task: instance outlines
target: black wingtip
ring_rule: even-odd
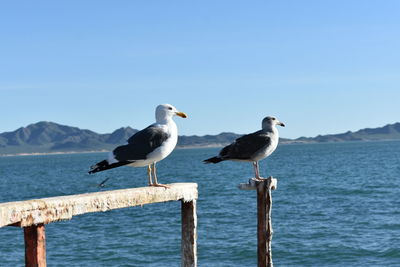
[[[94,165],[90,167],[90,171],[88,171],[88,174],[92,174],[98,171],[96,171],[97,166],[95,165]]]
[[[211,163],[215,163],[213,164],[221,162],[223,160],[219,157],[213,157],[205,160],[203,160],[203,163],[207,164]]]
[[[103,160],[103,161],[96,163],[98,164],[93,165],[90,167],[90,171],[87,172],[90,174],[92,174],[109,168],[110,165],[107,160]]]
[[[90,167],[90,171],[87,172],[90,174],[91,174],[106,170],[129,164],[133,162],[131,161],[125,161],[117,162],[110,164],[109,164],[107,160],[104,160]]]

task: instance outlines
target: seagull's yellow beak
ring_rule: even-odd
[[[183,118],[187,118],[187,115],[183,112],[177,112],[175,113],[178,117],[179,116]]]

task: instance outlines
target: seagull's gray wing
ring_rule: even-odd
[[[169,134],[167,133],[161,128],[154,125],[152,125],[136,133],[128,139],[128,144],[117,147],[113,152],[115,158],[119,161],[133,161],[146,159],[148,154],[155,150],[157,148],[161,146],[163,142],[169,138]]]
[[[242,136],[235,140],[235,142],[223,148],[219,154],[219,158],[220,157],[225,160],[228,159],[233,159],[246,160],[250,159],[258,153],[258,151],[262,149],[271,144],[271,138],[264,132],[259,131],[254,133],[253,133]]]

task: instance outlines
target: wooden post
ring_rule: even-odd
[[[257,228],[258,250],[258,267],[273,267],[272,258],[271,243],[273,231],[271,221],[271,209],[272,205],[271,190],[270,184],[272,180],[269,179],[262,181],[257,184],[257,207],[258,221]]]
[[[268,177],[270,178],[260,180],[250,179],[248,184],[240,184],[239,188],[243,190],[257,190],[257,216],[258,220],[257,227],[257,233],[258,247],[257,251],[258,257],[258,267],[273,267],[272,256],[271,244],[273,231],[272,228],[271,218],[272,198],[271,190],[275,190],[277,186],[277,180],[272,177]]]
[[[24,227],[25,253],[25,267],[46,267],[46,256],[45,233],[45,228],[44,224],[35,225]]]
[[[197,267],[197,221],[196,204],[196,200],[193,200],[186,203],[183,199],[181,202],[182,232],[181,247],[182,252],[181,267]]]

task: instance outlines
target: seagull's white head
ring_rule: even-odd
[[[183,118],[187,118],[187,115],[185,114],[186,113],[180,112],[173,106],[169,104],[160,104],[162,105],[158,105],[156,109],[156,121],[159,122],[164,122],[170,119],[175,115],[179,116]]]
[[[285,127],[285,124],[281,122],[275,117],[271,116],[268,116],[264,118],[262,122],[262,129],[269,129],[273,127],[274,126],[279,125],[283,127]]]

